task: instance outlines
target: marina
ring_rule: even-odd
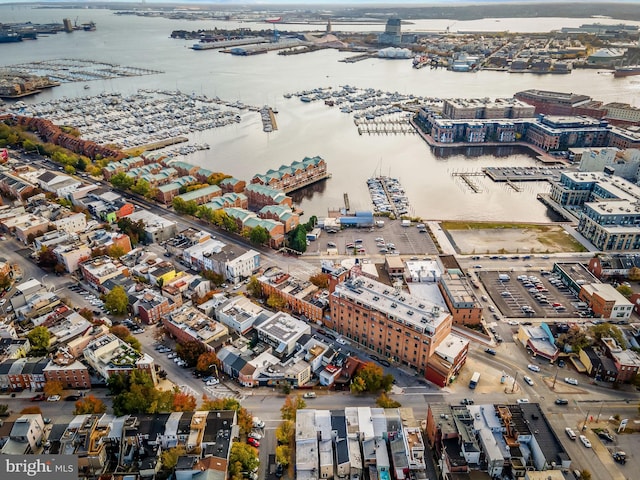
[[[168,91],[139,90],[135,95],[124,96],[119,93],[103,93],[94,97],[65,98],[37,104],[29,105],[19,102],[14,105],[16,114],[45,118],[56,124],[70,126],[80,129],[83,139],[93,141],[101,145],[114,145],[128,149],[152,144],[177,143],[170,139],[181,138],[186,135],[234,124],[241,122],[240,111],[250,108],[239,102],[225,102],[219,99]],[[184,155],[207,148],[194,145],[181,147],[168,153]]]
[[[159,70],[125,66],[112,63],[102,62],[86,59],[80,59],[60,58],[62,59],[47,60],[21,63],[2,67],[0,73],[6,73],[17,72],[21,74],[27,74],[47,77],[53,81],[62,83],[75,82],[82,82],[148,75],[163,73]]]
[[[409,202],[404,190],[401,185],[398,179],[386,176],[379,176],[367,179],[368,188],[374,207],[374,211],[378,213],[387,213],[392,215],[397,218],[401,215],[409,213]]]

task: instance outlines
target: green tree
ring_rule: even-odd
[[[258,453],[256,449],[245,443],[237,442],[233,442],[229,458],[229,473],[233,476],[240,474],[240,472],[246,471],[250,472],[259,466]]]
[[[161,458],[162,468],[170,471],[174,469],[177,464],[179,457],[180,457],[186,454],[186,450],[184,446],[180,445],[175,447],[163,450],[161,454]]]
[[[145,230],[146,228],[144,222],[141,220],[134,222],[127,217],[122,217],[117,223],[118,227],[122,233],[126,234],[130,237],[132,245],[138,244],[141,239],[144,239],[145,235]]]
[[[132,192],[142,196],[147,196],[151,190],[151,186],[147,180],[139,178],[134,185],[131,186],[131,190]]]
[[[134,178],[127,176],[123,171],[114,175],[110,178],[110,182],[114,187],[119,189],[126,190],[130,189],[134,183]]]
[[[207,351],[202,343],[194,340],[194,341],[183,342],[179,343],[176,347],[176,352],[179,357],[186,362],[189,367],[192,367],[196,365],[200,356]]]
[[[577,326],[572,325],[567,332],[562,334],[558,336],[558,345],[564,348],[567,345],[571,347],[571,349],[574,353],[578,353],[584,348],[590,345],[591,342],[584,330]]]
[[[83,172],[86,170],[88,163],[84,158],[80,157],[81,158],[78,158],[75,165],[75,169],[78,171],[82,171]]]
[[[249,238],[251,243],[255,245],[263,245],[267,243],[270,237],[269,233],[266,228],[261,226],[257,226],[251,230]]]
[[[380,395],[376,400],[376,404],[378,407],[385,408],[397,408],[401,407],[401,404],[388,396],[387,393],[384,392],[380,394]]]
[[[286,397],[282,407],[281,408],[281,415],[284,421],[285,420],[295,421],[297,412],[297,410],[306,408],[306,403],[303,398],[297,395],[290,395]]]
[[[628,278],[632,281],[639,281],[640,279],[640,268],[636,267],[632,267],[629,272]]]
[[[634,293],[633,292],[632,288],[626,285],[619,285],[616,289],[620,294],[627,298],[632,297],[630,296]]]
[[[385,375],[382,367],[372,362],[369,362],[358,371],[354,380],[359,378],[363,382],[359,382],[355,388],[352,381],[352,389],[356,388],[356,392],[364,385],[364,391],[373,393],[381,391],[388,392],[391,388],[393,381],[393,376],[389,374]]]
[[[288,233],[288,246],[292,249],[301,253],[305,253],[307,246],[306,232],[307,234],[306,226],[303,224],[301,224]]]
[[[114,395],[112,403],[114,414],[119,416],[131,413],[156,413],[162,409],[157,406],[163,394],[168,396],[163,404],[163,410],[168,411],[173,392],[161,392],[154,388],[153,382],[149,374],[141,370],[134,369],[127,374],[112,375],[109,379],[107,384],[110,390]]]
[[[604,337],[610,337],[614,339],[622,349],[626,349],[626,342],[623,335],[621,331],[618,327],[611,324],[607,322],[602,324],[592,326],[589,331],[598,342]]]
[[[123,287],[118,285],[111,290],[105,297],[105,308],[112,313],[121,315],[126,313],[129,303],[128,295],[127,294]]]
[[[254,298],[262,298],[263,294],[262,286],[258,280],[256,276],[252,276],[249,281],[246,288],[247,293]]]
[[[49,331],[45,326],[39,326],[32,329],[27,335],[27,337],[31,345],[32,350],[40,352],[46,352],[49,346],[51,335]]]
[[[117,259],[121,257],[126,253],[124,248],[120,245],[114,244],[107,248],[106,251],[107,255],[112,258]]]

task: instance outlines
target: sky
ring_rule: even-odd
[[[371,5],[400,6],[409,5],[413,6],[420,5],[441,5],[441,6],[508,3],[512,4],[537,3],[575,3],[579,4],[610,3],[635,3],[639,0],[345,0],[312,0],[308,1],[302,0],[145,0],[144,4],[200,4],[223,5],[270,5],[274,6],[281,5],[334,5],[343,7],[351,5]],[[0,0],[0,4],[23,3],[70,3],[117,4],[122,3],[139,4],[144,3],[139,0],[48,0]]]

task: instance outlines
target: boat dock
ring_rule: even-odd
[[[388,212],[393,214],[396,218],[409,212],[409,203],[404,191],[398,179],[385,176],[380,176],[373,178],[368,178],[367,183],[373,204],[375,212]]]
[[[134,152],[139,150],[148,151],[152,151],[164,148],[173,145],[186,142],[190,140],[186,137],[178,136],[159,141],[153,142],[139,146],[129,150],[124,151],[127,152]]]
[[[275,114],[272,108],[266,105],[258,111],[260,112],[263,125],[263,132],[269,133],[278,129],[277,124],[275,118]]]
[[[559,181],[562,172],[566,169],[560,166],[546,166],[544,167],[487,167],[482,170],[489,178],[495,182],[506,182],[517,191],[521,191],[512,182],[535,181]]]
[[[415,134],[416,132],[414,128],[404,119],[398,119],[382,117],[375,117],[371,114],[371,118],[358,118],[354,119],[354,122],[357,127],[359,135],[368,134],[372,135],[373,134]]]
[[[375,52],[369,52],[349,57],[339,60],[340,62],[347,63],[354,63],[375,57],[377,55],[377,51]]]
[[[350,211],[350,205],[348,193],[344,193],[343,196],[345,207],[346,212]]]
[[[460,178],[472,192],[477,193],[482,193],[482,189],[480,187],[477,183],[473,181],[473,177],[482,176],[486,174],[483,172],[454,172],[451,176]]]
[[[332,174],[330,173],[326,173],[323,175],[319,175],[311,178],[305,181],[298,182],[294,186],[287,188],[281,189],[286,193],[288,193],[299,190],[303,188],[318,182],[326,179],[331,178]]]

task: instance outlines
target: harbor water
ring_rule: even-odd
[[[475,172],[486,166],[534,166],[535,158],[520,150],[473,149],[450,152],[438,157],[418,135],[359,135],[352,116],[321,102],[303,103],[298,97],[284,98],[283,94],[321,87],[337,88],[345,84],[434,98],[489,97],[509,97],[518,91],[531,88],[587,94],[598,100],[640,104],[640,80],[636,77],[618,78],[591,70],[576,70],[570,75],[517,75],[501,72],[456,73],[443,70],[413,69],[410,60],[386,60],[374,58],[355,63],[339,62],[354,53],[323,50],[307,54],[284,56],[274,53],[245,57],[232,56],[215,50],[195,51],[189,48],[195,41],[169,39],[170,31],[237,27],[266,28],[266,24],[184,21],[116,15],[111,11],[94,9],[35,9],[29,6],[2,6],[0,12],[3,22],[31,21],[35,23],[61,22],[63,18],[79,18],[79,23],[93,21],[98,25],[95,32],[62,33],[33,41],[0,45],[0,66],[63,58],[87,59],[161,71],[165,73],[88,82],[68,83],[21,101],[28,103],[113,92],[131,95],[141,88],[175,90],[258,106],[268,105],[277,109],[277,130],[265,134],[259,112],[244,112],[240,123],[190,135],[192,142],[211,145],[211,149],[198,151],[179,159],[244,179],[308,156],[321,155],[333,177],[292,195],[306,215],[324,216],[329,208],[344,207],[344,193],[348,193],[352,210],[372,208],[366,181],[371,176],[384,175],[398,178],[411,202],[409,212],[427,219],[459,219],[521,221],[547,221],[553,217],[535,196],[550,191],[547,182],[523,183],[521,191],[474,176],[480,192],[474,192],[454,173]],[[489,19],[472,22],[417,20],[405,30],[436,29],[534,31],[533,25],[547,30],[593,22],[587,19]],[[384,26],[337,26],[333,30],[381,31]],[[282,25],[278,29],[307,30],[307,25]]]

